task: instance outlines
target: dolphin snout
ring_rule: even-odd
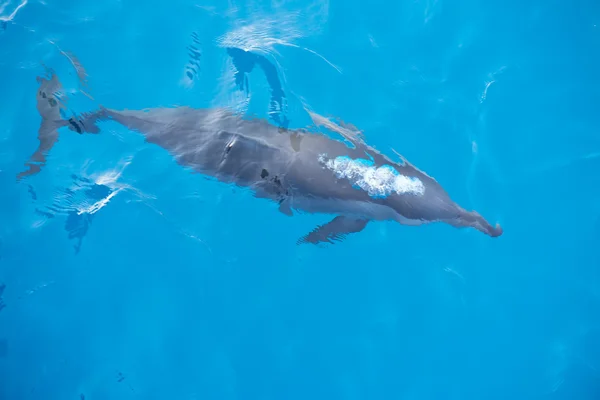
[[[503,229],[498,222],[494,227],[484,218],[476,211],[469,212],[463,212],[461,216],[457,220],[449,222],[456,227],[470,227],[474,228],[483,233],[491,237],[500,237],[503,233]]]
[[[499,223],[496,223],[495,227],[491,229],[491,230],[488,234],[492,237],[498,237],[502,235],[503,233],[503,229],[500,225]]]
[[[486,221],[482,216],[475,212],[474,211],[475,220],[472,226],[491,237],[500,237],[503,233],[503,229],[498,222],[494,227]]]

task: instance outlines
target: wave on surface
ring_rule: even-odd
[[[0,0],[0,21],[5,22],[12,21],[15,17],[21,8],[22,9],[28,2],[28,0],[17,1],[13,0]]]
[[[69,239],[76,239],[75,249],[77,253],[96,213],[106,206],[119,193],[125,191],[133,192],[141,197],[145,197],[140,191],[127,184],[118,182],[125,168],[130,164],[130,160],[124,160],[117,168],[88,174],[85,166],[79,175],[72,174],[70,178],[70,185],[56,190],[50,201],[50,205],[46,205],[36,208],[36,213],[44,218],[36,222],[33,227],[38,227],[44,224],[47,220],[62,216],[66,217],[65,226]],[[29,192],[33,200],[37,200],[38,194],[29,185]]]
[[[217,38],[217,46],[225,48],[238,48],[245,51],[268,56],[281,56],[276,49],[277,45],[302,49],[320,58],[341,74],[341,69],[326,58],[315,51],[297,44],[298,40],[318,33],[322,24],[326,22],[327,17],[328,3],[323,1],[321,9],[321,18],[315,23],[313,19],[307,17],[307,12],[303,11],[279,12],[274,15],[259,13],[253,14],[250,18],[236,20],[232,29]]]

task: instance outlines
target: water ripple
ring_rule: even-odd
[[[24,0],[19,3],[17,1],[9,0],[5,0],[0,3],[0,20],[5,22],[13,20],[21,8],[28,4],[28,0]],[[6,26],[4,23],[4,27]]]

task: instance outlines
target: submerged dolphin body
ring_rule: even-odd
[[[47,77],[36,77],[39,84],[36,94],[36,107],[42,120],[38,132],[38,146],[25,165],[28,168],[17,175],[17,180],[39,173],[46,162],[47,155],[59,138],[59,129],[69,125],[71,130],[79,128],[74,118],[64,119],[62,115],[67,112],[67,104],[68,98],[64,92],[63,86],[54,71],[50,68],[46,68]],[[89,133],[97,133],[92,125],[88,130]]]
[[[333,219],[301,238],[298,242],[319,243],[342,239],[346,234],[362,231],[369,221],[391,220],[408,225],[439,221],[458,227],[471,227],[495,238],[503,233],[500,225],[492,226],[476,212],[468,212],[456,204],[436,181],[403,159],[396,163],[368,145],[347,129],[337,129],[353,146],[321,134],[311,133],[304,130],[291,130],[283,132],[263,119],[245,119],[225,109],[196,109],[185,107],[118,111],[104,108],[82,120],[83,130],[94,127],[95,120],[113,120],[132,130],[142,133],[147,141],[166,149],[180,164],[221,181],[249,188],[259,197],[279,202],[279,211],[289,216],[293,215],[292,210],[338,215]]]
[[[298,243],[319,243],[340,240],[349,234],[362,231],[369,221],[393,220],[405,225],[418,225],[431,222],[444,222],[456,227],[472,227],[492,237],[500,236],[503,230],[498,224],[494,227],[475,211],[467,211],[455,203],[437,181],[401,158],[396,162],[369,146],[353,131],[338,126],[334,127],[352,146],[324,135],[301,130],[281,130],[262,119],[246,119],[226,109],[197,109],[184,107],[138,110],[116,110],[104,108],[84,116],[80,121],[56,122],[57,113],[49,114],[53,129],[43,132],[56,132],[55,125],[67,125],[72,131],[98,133],[97,121],[112,120],[144,135],[147,141],[165,149],[182,165],[208,176],[252,190],[256,197],[277,201],[282,214],[293,216],[293,210],[337,215],[331,220],[299,239]],[[330,122],[312,113],[313,120],[325,121],[331,127]],[[44,104],[45,99],[40,97],[39,101]],[[48,122],[44,117],[42,125]]]
[[[38,77],[37,81],[40,85],[36,94],[36,106],[42,120],[38,133],[39,146],[24,165],[28,168],[17,175],[18,180],[30,175],[37,174],[46,163],[46,156],[58,139],[59,134],[58,129],[67,125],[67,121],[63,120],[61,116],[61,108],[65,108],[60,99],[60,94],[62,86],[56,75],[50,71],[50,78]]]

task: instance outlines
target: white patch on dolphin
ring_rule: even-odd
[[[352,159],[346,156],[340,156],[333,159],[327,159],[325,155],[320,155],[319,160],[327,168],[334,172],[337,177],[347,179],[355,186],[367,192],[369,196],[379,198],[388,196],[393,193],[400,194],[409,194],[423,196],[425,188],[421,180],[415,177],[408,177],[399,173],[396,169],[388,165],[384,165],[376,168],[371,161],[363,159]]]

